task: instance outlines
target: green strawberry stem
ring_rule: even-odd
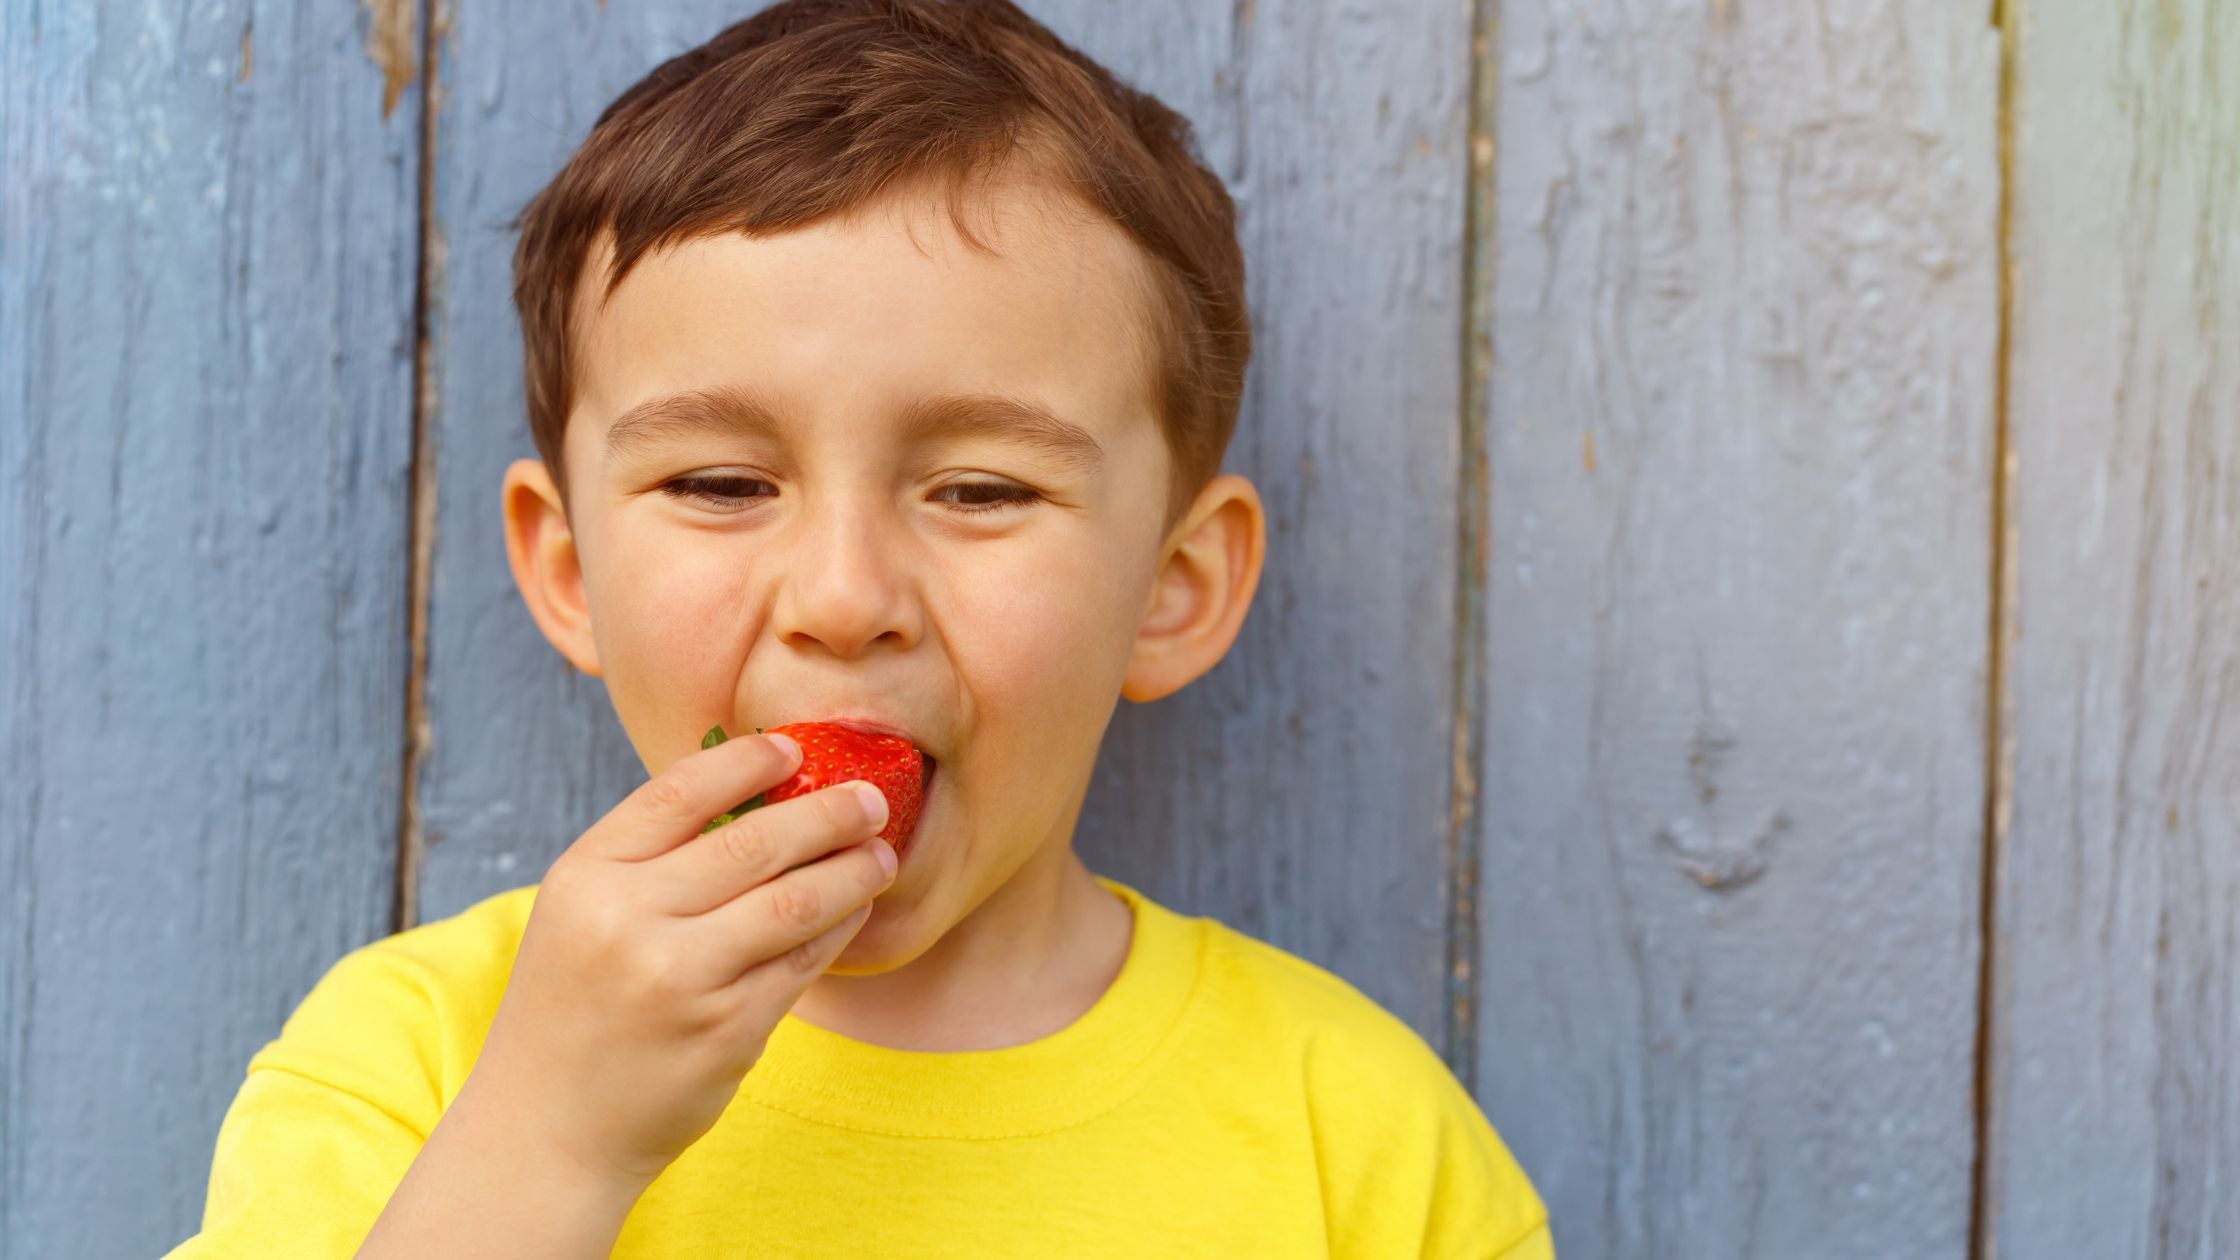
[[[764,794],[757,794],[755,797],[714,818],[703,829],[702,834],[711,831],[764,804]],[[714,747],[728,741],[727,735],[720,723],[711,727],[703,737],[700,745],[703,750]],[[761,728],[756,728],[756,733],[761,734]]]

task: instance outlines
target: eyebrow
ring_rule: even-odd
[[[1103,467],[1104,450],[1088,430],[1030,399],[999,393],[961,393],[919,398],[906,407],[898,425],[904,441],[919,444],[974,438],[998,440],[1033,449],[1078,472],[1092,475]],[[643,448],[681,437],[736,434],[779,441],[785,429],[777,411],[749,389],[733,386],[689,390],[648,400],[631,407],[611,424],[605,438],[606,459],[610,465]]]

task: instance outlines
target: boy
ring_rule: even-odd
[[[1231,203],[1175,114],[1123,86],[1003,0],[791,0],[660,67],[611,106],[565,169],[524,211],[515,268],[536,459],[509,468],[502,493],[511,568],[541,632],[573,665],[601,679],[652,778],[566,849],[540,881],[344,956],[255,1059],[219,1133],[203,1230],[174,1256],[1436,1256],[1542,1260],[1552,1254],[1540,1201],[1468,1095],[1416,1034],[1337,977],[1209,919],[1183,917],[1082,865],[1070,837],[1115,698],[1158,699],[1211,669],[1234,640],[1258,578],[1265,530],[1252,485],[1220,473],[1250,345]],[[860,780],[781,799],[703,829],[802,766],[797,742],[752,731],[827,719],[906,738],[932,772],[912,828]]]

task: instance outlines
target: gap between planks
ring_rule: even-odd
[[[1997,1260],[1997,1239],[1993,1218],[1998,1188],[1993,1110],[2002,958],[1998,949],[1997,916],[2000,861],[2007,847],[2013,796],[2012,700],[2007,681],[2008,646],[2014,635],[2018,584],[2018,547],[2011,505],[2017,462],[2011,431],[2011,342],[2016,283],[2013,243],[2020,0],[1993,0],[1991,18],[1998,38],[1997,109],[1999,199],[1996,213],[1997,327],[1995,347],[1991,484],[1988,661],[1984,715],[1985,794],[1980,865],[1978,1012],[1974,1057],[1973,1121],[1975,1142],[1971,1184],[1969,1260]]]
[[[436,64],[441,0],[415,0],[419,7],[418,49],[420,96],[418,186],[411,407],[412,447],[409,478],[408,555],[410,581],[409,660],[403,718],[402,767],[391,930],[399,933],[417,924],[417,888],[425,845],[418,779],[432,741],[425,701],[429,606],[436,524],[436,461],[431,424],[436,392],[430,326],[440,252],[435,248],[434,173],[438,105]]]
[[[1479,808],[1485,717],[1485,609],[1490,539],[1490,506],[1487,416],[1492,356],[1496,123],[1499,84],[1497,0],[1475,0],[1471,7],[1463,220],[1460,407],[1455,612],[1452,672],[1452,759],[1450,810],[1445,840],[1447,877],[1444,1058],[1465,1089],[1475,1095],[1479,1005],[1477,961],[1481,935]]]

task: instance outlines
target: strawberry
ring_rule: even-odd
[[[785,733],[801,747],[803,760],[794,774],[757,797],[712,820],[703,830],[711,830],[764,803],[774,803],[853,779],[863,779],[877,786],[888,801],[889,817],[880,834],[900,855],[913,831],[922,805],[923,765],[920,753],[905,737],[867,733],[821,721],[784,724],[762,733]],[[728,737],[719,723],[708,731],[700,743],[703,749],[725,742]]]

